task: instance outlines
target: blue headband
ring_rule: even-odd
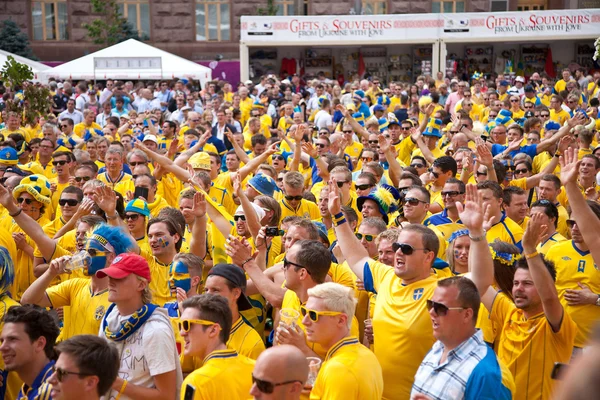
[[[469,233],[468,229],[463,229],[453,232],[449,239],[449,241],[450,243],[457,239],[459,237],[469,235]]]

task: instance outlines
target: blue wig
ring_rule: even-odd
[[[13,261],[8,251],[4,246],[0,246],[0,295],[4,294],[9,292],[13,284],[14,280],[14,266]]]
[[[91,235],[98,235],[104,238],[113,246],[115,250],[115,254],[117,255],[131,251],[134,245],[130,236],[126,233],[124,229],[120,227],[114,227],[103,223],[104,224],[96,225],[95,229],[91,233]]]

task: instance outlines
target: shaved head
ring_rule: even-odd
[[[297,347],[290,345],[280,345],[269,348],[261,353],[256,361],[253,373],[255,378],[273,383],[277,383],[299,381],[288,385],[277,386],[272,394],[262,394],[254,384],[250,393],[257,399],[269,399],[273,398],[288,400],[294,400],[299,399],[305,382],[307,381],[309,369],[306,357]]]

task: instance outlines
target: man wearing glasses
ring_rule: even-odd
[[[446,182],[441,192],[441,196],[444,204],[444,210],[427,218],[423,224],[426,226],[435,226],[442,234],[445,239],[448,240],[453,232],[465,228],[460,219],[458,210],[456,204],[458,202],[464,205],[465,195],[465,184],[461,181],[455,178],[449,178]]]
[[[289,345],[279,345],[268,349],[263,352],[256,361],[252,375],[253,384],[249,393],[256,399],[267,400],[271,399],[294,400],[300,400],[305,382],[307,381],[309,369],[305,355],[296,347]]]
[[[104,340],[95,335],[82,335],[64,341],[57,345],[56,352],[60,355],[52,369],[53,373],[47,381],[52,385],[51,398],[55,400],[73,400],[80,399],[99,400],[110,388],[117,376],[119,367],[119,355],[116,349]]]
[[[49,180],[54,189],[52,196],[52,215],[55,215],[55,210],[58,210],[58,204],[63,190],[70,185],[70,180],[72,171],[71,170],[75,163],[73,153],[65,151],[58,151],[52,154],[52,166],[56,173],[56,177]]]
[[[562,108],[563,99],[558,95],[552,95],[550,99],[550,120],[554,121],[559,123],[561,127],[569,117],[569,113]]]
[[[203,360],[202,367],[189,374],[183,382],[181,389],[183,398],[196,399],[202,398],[211,399],[239,399],[246,398],[252,386],[252,371],[254,367],[254,361],[244,356],[240,355],[234,350],[228,349],[226,344],[229,339],[232,322],[232,314],[226,299],[218,295],[207,293],[187,299],[182,303],[183,311],[178,324],[181,336],[185,339],[184,355],[196,357]]]

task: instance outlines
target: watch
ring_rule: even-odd
[[[600,306],[600,294],[599,294],[595,304],[596,306]]]
[[[472,241],[477,242],[482,240],[486,238],[486,231],[484,228],[483,233],[481,236],[473,237],[475,236],[471,236],[470,232],[469,235],[469,237]]]

